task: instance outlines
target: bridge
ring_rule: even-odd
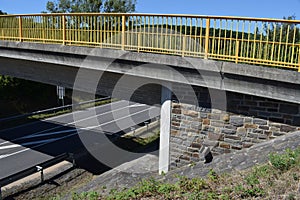
[[[287,133],[299,129],[300,123],[299,87],[300,81],[300,20],[287,20],[234,17],[184,15],[93,13],[78,14],[55,14],[5,15],[0,17],[0,74],[8,75],[91,92],[115,96],[119,98],[150,104],[161,104],[160,171],[168,171],[169,167],[175,167],[204,159],[208,148],[216,155],[242,149]],[[101,85],[97,85],[101,76]]]

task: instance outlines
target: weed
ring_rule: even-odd
[[[277,169],[283,172],[288,170],[293,166],[298,163],[299,163],[300,157],[300,148],[299,148],[294,151],[290,150],[292,149],[287,149],[285,153],[283,154],[274,153],[270,155],[270,161],[272,165],[273,166]]]

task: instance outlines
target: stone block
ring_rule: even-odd
[[[255,129],[259,126],[256,124],[248,124],[248,123],[244,125],[244,128],[249,129],[250,128],[251,129]]]
[[[200,158],[200,157],[199,153],[193,153],[192,156],[194,158]]]
[[[181,114],[181,109],[172,109],[172,113],[175,114]]]
[[[190,157],[183,155],[181,157],[180,155],[180,160],[186,161],[190,161]]]
[[[241,150],[243,147],[242,145],[231,145],[231,149],[237,150]]]
[[[224,141],[226,138],[229,139],[240,141],[241,139],[241,137],[236,135],[224,135],[225,138]]]
[[[231,145],[227,143],[221,142],[219,145],[219,147],[227,149],[230,149],[231,147]]]
[[[253,124],[262,125],[267,125],[268,121],[267,120],[255,118],[254,120],[253,118]]]
[[[248,136],[250,138],[258,138],[258,134],[254,133],[248,133],[247,137]]]
[[[208,119],[203,119],[202,124],[205,125],[210,125],[210,120]]]
[[[212,114],[208,114],[208,119],[219,120],[220,120],[221,117],[220,114],[214,114],[210,113]]]
[[[231,124],[237,127],[240,127],[244,125],[244,118],[242,117],[235,116],[231,116],[230,118],[230,122],[229,120],[230,124]]]
[[[291,132],[296,130],[296,127],[285,125],[281,125],[280,130],[282,132]]]
[[[244,143],[243,144],[243,148],[249,148],[254,145],[251,143],[246,142]]]
[[[201,111],[200,116],[201,119],[205,119],[209,116],[208,115],[207,113],[202,113]]]
[[[174,126],[175,126],[179,127],[180,125],[180,123],[175,121],[172,121],[171,125]]]
[[[269,126],[260,125],[259,128],[260,129],[265,130],[269,130]]]
[[[224,128],[219,129],[221,130],[221,133],[228,134],[236,134],[236,130],[235,130]]]
[[[199,115],[199,113],[195,111],[191,110],[183,110],[182,113],[184,115],[192,117],[198,117]]]
[[[253,129],[249,132],[260,134],[263,134],[264,130],[260,129]]]
[[[238,127],[236,133],[239,134],[246,134],[247,132],[247,128],[245,127],[246,128],[242,127]]]
[[[192,153],[197,152],[199,152],[199,149],[197,148],[189,147],[188,146],[187,151]]]
[[[224,114],[223,116],[222,114],[221,120],[223,120],[225,122],[229,122],[230,118],[230,115],[228,114]]]
[[[222,121],[217,121],[211,120],[210,125],[216,127],[224,127],[224,122]]]
[[[220,134],[209,132],[208,135],[208,139],[216,141],[220,141],[224,140],[224,134]]]
[[[268,139],[268,136],[264,134],[258,134],[258,139],[263,139],[264,140]]]
[[[193,142],[191,145],[192,148],[195,148],[200,149],[202,146],[202,144],[200,143]]]
[[[172,103],[172,108],[175,109],[181,109],[182,105],[181,107],[181,104],[177,103]]]
[[[213,148],[219,145],[219,142],[218,141],[214,141],[206,139],[205,139],[203,143],[203,145],[208,147]]]
[[[228,138],[225,137],[224,140],[224,142],[229,143],[232,145],[242,145],[242,141],[240,140],[236,140]]]
[[[174,136],[179,136],[180,134],[181,133],[177,130],[171,130],[171,135]]]
[[[263,133],[264,135],[271,136],[273,132],[271,131],[263,131]]]

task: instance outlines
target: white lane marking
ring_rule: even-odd
[[[0,159],[5,158],[9,155],[7,154],[3,155],[0,155]]]
[[[123,107],[112,111],[108,111],[104,113],[98,114],[100,115],[95,115],[82,119],[79,120],[74,122],[70,122],[66,124],[63,125],[65,126],[72,125],[76,123],[91,119],[95,117],[96,117],[110,113],[117,111],[119,111],[127,108],[128,107]],[[35,133],[27,136],[22,136],[24,137],[17,138],[13,140],[0,143],[0,145],[6,144],[10,142],[14,142],[22,139],[25,137],[37,135],[41,133],[42,133],[53,130],[60,128],[62,127],[54,127],[52,128],[41,131]]]
[[[97,127],[98,127],[112,123],[117,121],[120,120],[124,119],[129,117],[129,116],[125,116],[120,118],[119,118],[116,120],[111,121],[103,123],[103,124],[96,126]],[[132,116],[138,114],[139,114],[148,110],[155,109],[157,109],[155,107],[151,107],[149,108],[148,108],[144,110],[136,112],[131,115],[130,116]]]
[[[43,143],[30,148],[25,148],[22,150],[9,154],[5,155],[4,159],[5,158],[8,157],[24,152],[29,150],[33,148],[37,148],[45,145],[56,141],[59,140],[67,138],[78,134],[76,133],[68,135],[67,136],[61,137],[60,138],[47,143]],[[0,160],[2,159],[4,158],[0,158]]]
[[[86,112],[86,110],[80,110],[78,111],[73,112],[69,113],[68,113],[61,115],[49,118],[42,120],[41,121],[45,122],[50,121],[57,118],[62,117],[60,118],[79,112]],[[0,131],[0,133],[2,133],[6,131],[15,129],[31,125],[38,123],[40,123],[40,121],[35,121],[37,122],[33,122],[25,124],[24,124],[10,128],[5,129]],[[102,108],[107,106],[110,105],[118,103],[125,101],[126,100],[119,100],[121,101],[116,101],[109,104],[100,105],[100,106],[94,108]]]
[[[144,107],[149,105],[143,104],[134,104],[127,107]]]
[[[1,147],[0,146],[0,150],[11,149],[11,148],[15,148],[21,146],[18,144],[11,144],[13,145],[9,145]]]
[[[40,121],[50,121],[57,118],[61,117],[65,117],[72,114],[72,115],[79,112],[84,112],[87,110],[79,110],[74,112],[68,113],[67,113],[63,115],[56,116],[42,120]],[[102,108],[116,103],[120,103],[125,101],[126,100],[122,100],[118,101],[112,102],[111,103],[98,106],[99,107],[92,107],[88,109],[99,108],[101,107]]]
[[[71,134],[63,137],[57,138],[52,139],[52,141],[45,143],[40,144],[32,147],[30,148],[26,148],[22,150],[9,154],[5,155],[5,157],[0,157],[0,160],[4,158],[12,156],[29,150],[34,148],[38,148],[39,147],[56,141],[77,135],[80,130],[91,130],[95,128],[99,127],[103,125],[111,123],[125,118],[130,117],[137,114],[144,112],[148,110],[154,109],[156,107],[151,107],[144,110],[140,111],[139,111],[131,115],[119,118],[116,120],[115,120],[101,124],[96,126],[92,126],[83,128],[78,128],[76,132],[76,133]]]
[[[47,133],[36,135],[31,135],[23,137],[22,139],[29,139],[38,137],[42,137],[47,136],[56,135],[64,133],[75,132],[76,130],[77,129],[73,129],[71,130],[66,130],[53,132]]]

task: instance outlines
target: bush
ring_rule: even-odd
[[[272,166],[281,171],[286,171],[290,169],[290,168],[296,164],[299,159],[300,152],[300,148],[296,149],[298,150],[292,151],[291,149],[287,149],[285,153],[283,154],[274,153],[270,154],[270,161],[272,165]]]

